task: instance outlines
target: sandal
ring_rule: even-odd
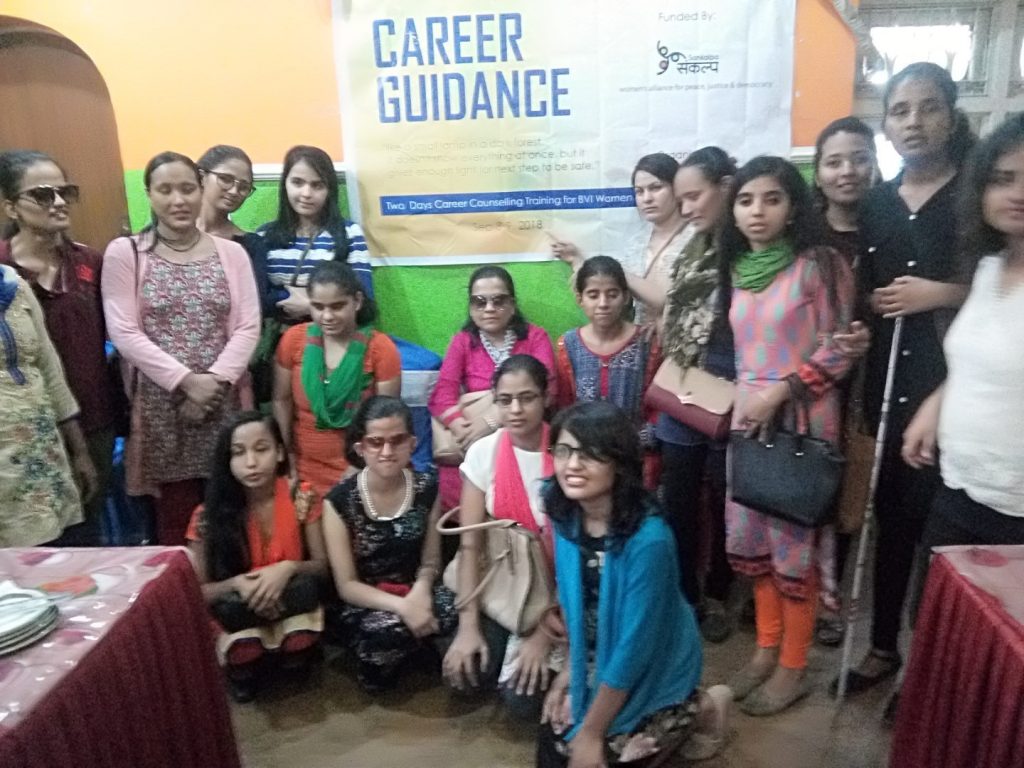
[[[807,696],[811,692],[813,687],[809,679],[805,676],[798,684],[791,694],[779,699],[774,699],[767,694],[765,689],[762,685],[744,699],[740,707],[741,711],[750,716],[768,716],[780,713]]]
[[[898,652],[889,652],[872,649],[869,653],[867,658],[873,658],[885,664],[882,671],[874,675],[867,675],[853,669],[849,671],[847,681],[846,694],[856,694],[867,690],[895,676],[902,665],[902,660]],[[838,694],[839,679],[835,678],[829,686],[829,695],[835,698]]]
[[[838,647],[842,642],[845,635],[845,626],[842,620],[837,617],[821,617],[816,623],[816,629],[815,638],[818,644],[827,647]]]
[[[743,668],[732,677],[727,684],[732,691],[734,701],[740,701],[744,699],[770,677],[774,669],[774,664],[762,672],[755,671],[748,666]]]
[[[715,726],[712,732],[694,732],[683,745],[679,752],[686,762],[693,762],[710,759],[718,755],[724,746],[729,730],[729,714],[733,698],[733,694],[730,688],[724,685],[717,685],[707,689],[706,694],[711,700],[715,709]]]

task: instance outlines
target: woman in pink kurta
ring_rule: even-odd
[[[252,407],[246,370],[260,333],[259,299],[248,255],[240,245],[199,231],[196,225],[201,196],[198,169],[188,157],[167,151],[151,159],[143,175],[153,212],[153,224],[138,236],[113,240],[105,252],[101,283],[107,330],[126,365],[126,387],[131,406],[131,434],[126,445],[126,482],[129,495],[154,495],[159,544],[183,545],[191,511],[202,502],[211,451],[221,425],[242,406]]]
[[[451,429],[464,451],[479,438],[496,431],[499,425],[491,418],[479,418],[472,422],[466,419],[458,408],[460,396],[465,393],[491,389],[493,375],[498,365],[512,354],[529,354],[541,361],[550,372],[548,400],[554,401],[556,382],[553,348],[545,331],[526,322],[516,305],[514,284],[508,272],[501,267],[489,265],[475,270],[469,281],[469,317],[462,329],[453,337],[442,363],[437,384],[428,402],[430,413]],[[458,505],[461,489],[458,467],[439,467],[442,508],[446,510]]]
[[[732,428],[753,432],[768,429],[777,417],[784,428],[795,429],[795,400],[807,404],[810,434],[833,441],[838,439],[840,423],[839,393],[833,385],[847,373],[851,361],[836,348],[834,337],[847,331],[852,305],[853,281],[845,261],[833,250],[820,246],[820,229],[805,182],[793,166],[780,158],[758,157],[738,171],[721,237],[722,297],[734,333],[737,367],[737,392]],[[726,507],[727,551],[732,568],[754,579],[758,650],[751,662],[731,682],[742,709],[752,715],[774,714],[798,700],[809,691],[804,671],[813,633],[815,607],[819,587],[828,588],[818,570],[818,549],[831,535],[831,529],[808,529],[756,511],[729,499]]]

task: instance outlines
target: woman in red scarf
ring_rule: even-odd
[[[549,429],[544,420],[549,370],[531,355],[519,354],[508,357],[496,370],[492,385],[501,416],[502,428],[472,444],[461,467],[462,481],[460,524],[465,526],[483,522],[486,514],[498,519],[511,519],[540,535],[550,562],[551,532],[540,498],[540,481],[554,473],[548,449]],[[550,679],[551,638],[539,629],[524,637],[515,637],[481,613],[475,600],[460,611],[458,633],[445,657],[443,667],[446,680],[459,690],[471,687],[490,688],[499,683],[510,707],[525,718],[538,715],[543,693]],[[477,555],[483,543],[481,532],[463,532],[458,580],[461,594],[468,594],[478,585]]]

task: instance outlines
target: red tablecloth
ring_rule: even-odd
[[[190,563],[182,549],[154,548],[68,550],[42,549],[0,550],[0,581],[13,578],[20,586],[45,589],[57,598],[62,616],[54,632],[32,647],[0,659],[0,765],[4,768],[185,768],[237,768],[240,764],[222,679],[213,650],[206,609]]]
[[[1024,623],[1024,546],[1008,547],[948,547],[938,549],[930,568],[924,599],[916,622],[912,647],[893,734],[890,766],[894,768],[1016,768],[1024,765]]]

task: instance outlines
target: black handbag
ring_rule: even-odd
[[[808,435],[809,421],[806,404],[797,401],[797,432],[778,429],[763,443],[756,437],[747,437],[742,430],[731,431],[729,436],[731,497],[736,502],[766,514],[804,527],[815,528],[828,524],[835,515],[837,497],[846,460],[831,442]],[[804,427],[799,427],[802,414]]]

